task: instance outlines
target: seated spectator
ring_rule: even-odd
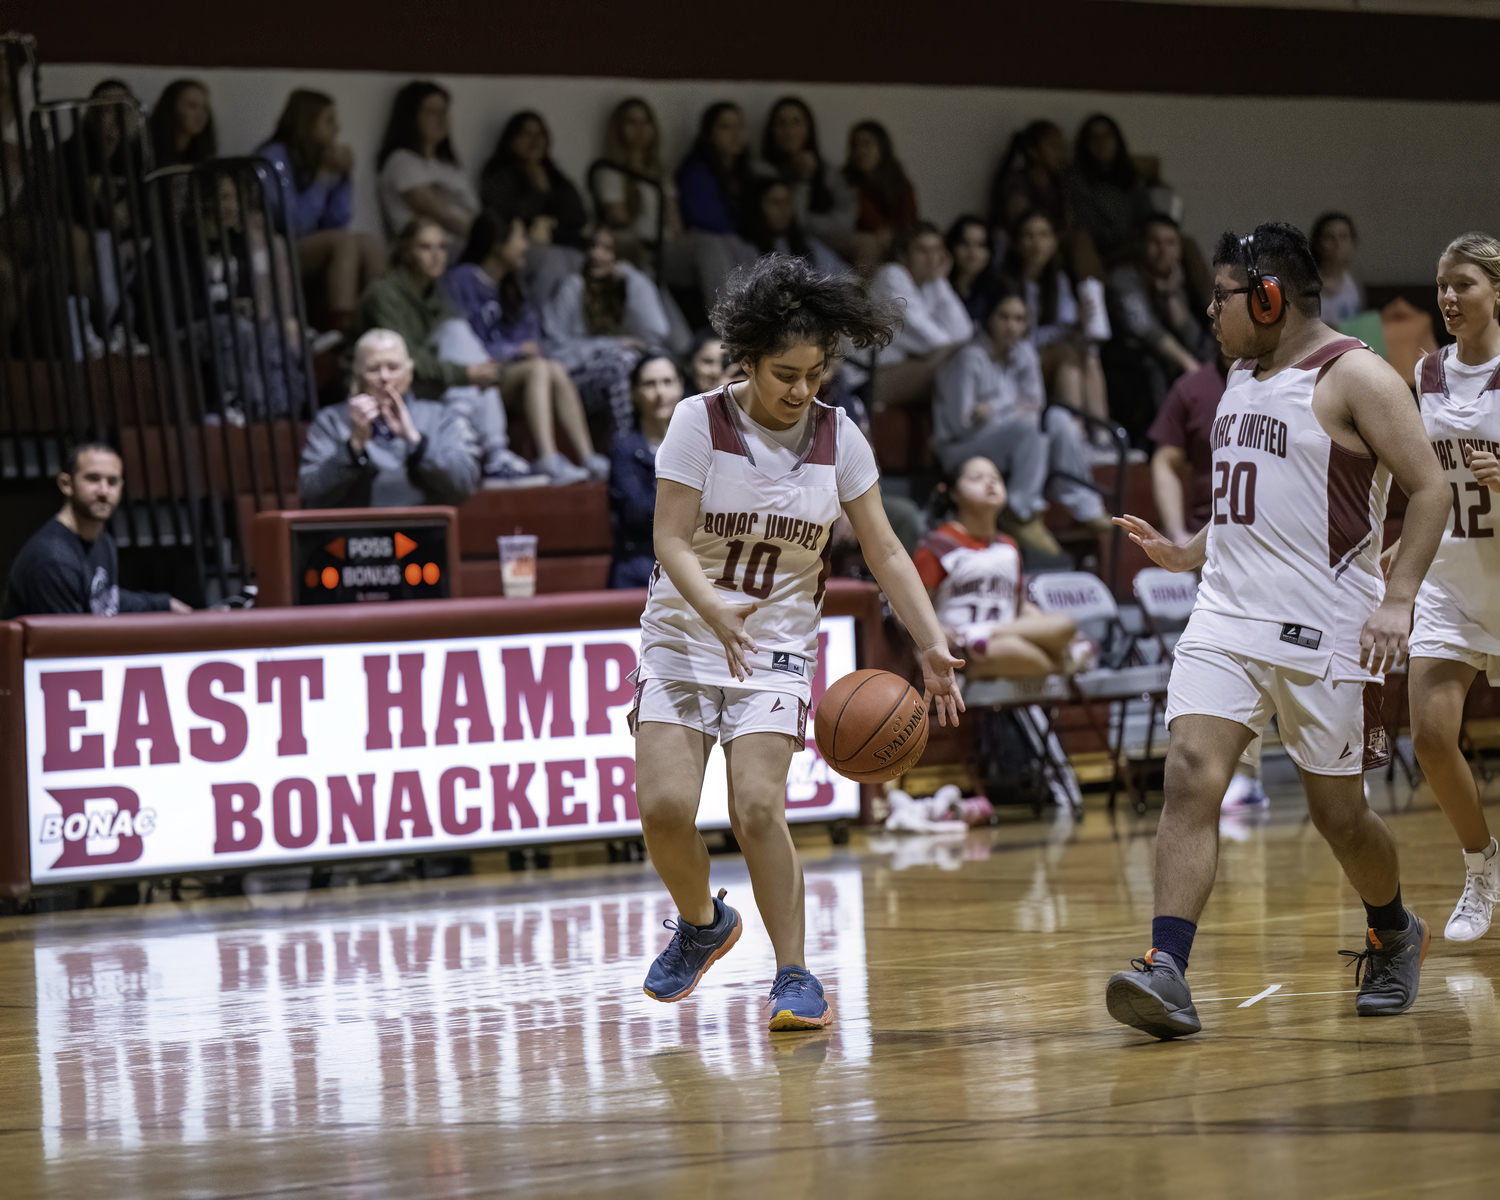
[[[853,195],[841,173],[829,169],[821,156],[813,114],[807,104],[798,97],[786,96],[774,103],[766,119],[761,146],[761,168],[790,188],[797,224],[842,256],[850,256],[857,209]]]
[[[1117,396],[1113,381],[1114,415],[1134,434],[1141,434],[1153,419],[1171,383],[1183,372],[1194,371],[1218,352],[1206,312],[1208,297],[1194,294],[1183,266],[1182,238],[1175,222],[1162,214],[1149,216],[1144,226],[1140,253],[1134,263],[1117,267],[1107,279],[1107,295],[1114,342],[1115,373],[1122,385]]]
[[[731,271],[742,259],[740,230],[754,178],[745,134],[744,117],[738,105],[728,101],[712,104],[703,115],[695,143],[676,174],[682,219],[691,235],[697,278],[706,306],[711,308]]]
[[[448,233],[451,242],[461,242],[479,210],[479,199],[467,175],[462,171],[452,147],[449,121],[450,95],[442,86],[429,81],[412,81],[397,93],[376,162],[380,204],[388,235],[396,235],[417,215],[434,221]]]
[[[912,557],[954,654],[965,659],[964,674],[968,679],[1031,677],[1075,670],[1085,650],[1074,646],[1077,625],[1065,614],[1044,614],[1024,597],[1021,553],[1015,542],[1000,532],[997,519],[1007,503],[1007,489],[993,462],[982,456],[971,457],[951,472],[938,500],[950,518],[927,535]]]
[[[1022,283],[1031,322],[1031,339],[1039,352],[1049,395],[1056,401],[1102,419],[1108,416],[1105,381],[1098,351],[1085,332],[1084,315],[1064,267],[1058,234],[1049,217],[1038,211],[1025,214],[1017,226],[1006,265],[1007,274]]]
[[[12,564],[0,620],[35,614],[89,614],[100,616],[159,611],[190,612],[188,605],[164,593],[136,592],[118,587],[118,550],[107,526],[121,500],[124,464],[119,454],[106,443],[90,441],[71,447],[56,482],[65,499],[60,511],[27,540]]]
[[[1068,150],[1062,130],[1050,120],[1035,120],[1014,134],[994,178],[990,202],[990,227],[1002,234],[1014,229],[1025,214],[1034,211],[1045,213],[1058,231],[1069,226],[1065,196],[1064,176],[1069,162]]]
[[[446,230],[434,220],[420,217],[411,220],[393,243],[391,268],[367,288],[360,300],[356,322],[358,333],[377,328],[394,331],[401,336],[413,363],[413,385],[416,396],[442,400],[467,421],[480,441],[484,476],[499,481],[531,474],[530,466],[509,448],[507,425],[499,389],[504,372],[438,283],[444,274],[448,258]],[[545,434],[536,434],[539,444]]]
[[[1319,217],[1312,227],[1309,243],[1322,280],[1322,320],[1336,329],[1365,310],[1364,290],[1351,271],[1357,250],[1357,235],[1351,217],[1340,212],[1328,212]]]
[[[141,265],[133,259],[135,217],[129,195],[132,179],[138,185],[145,175],[138,101],[124,82],[108,78],[95,86],[88,99],[101,102],[88,107],[58,150],[72,225],[70,232],[78,296],[69,298],[70,309],[76,301],[83,313],[74,328],[81,326],[90,357],[126,352],[132,339],[139,346],[139,331],[134,328],[134,315],[139,308]]]
[[[1151,461],[1152,487],[1161,530],[1172,541],[1183,546],[1210,521],[1213,513],[1213,454],[1211,431],[1231,363],[1219,352],[1209,362],[1178,377],[1168,393],[1146,436],[1157,445]]]
[[[842,172],[844,183],[854,192],[856,211],[853,245],[854,261],[864,274],[870,271],[891,251],[898,232],[915,224],[919,218],[915,189],[894,154],[890,137],[884,126],[875,121],[862,121],[850,130],[846,163]]]
[[[1075,146],[1074,161],[1068,172],[1066,193],[1071,221],[1089,234],[1106,268],[1130,258],[1136,233],[1153,210],[1148,188],[1139,175],[1118,125],[1108,115],[1096,114],[1088,118],[1080,128]]]
[[[800,223],[792,188],[778,178],[756,180],[752,201],[747,208],[743,233],[747,243],[747,262],[763,254],[780,253],[804,258],[824,274],[837,275],[848,272],[848,264],[818,238],[805,231]]]
[[[479,451],[468,423],[449,405],[416,398],[411,392],[414,365],[403,337],[390,329],[367,329],[355,343],[350,400],[320,410],[310,427],[301,459],[298,488],[302,505],[308,508],[389,507],[458,504],[474,493],[480,483]]]
[[[1047,492],[1068,508],[1079,522],[1100,534],[1113,529],[1098,493],[1079,481],[1092,478],[1086,446],[1075,420],[1062,408],[1046,408],[1043,379],[1038,353],[1028,338],[1028,311],[1018,287],[1006,281],[983,331],[953,355],[936,375],[933,403],[933,449],[945,470],[953,473],[976,454],[993,461],[1007,481],[1010,499],[1006,528],[1025,546],[1040,553],[1057,554],[1061,550],[1043,522]]]
[[[539,454],[535,467],[558,484],[607,479],[610,461],[594,449],[582,400],[566,366],[547,354],[540,312],[527,297],[520,280],[529,247],[525,222],[485,212],[476,219],[459,264],[448,272],[444,285],[489,359],[497,366],[502,394],[508,402],[523,404]],[[576,466],[558,450],[554,425],[560,425],[584,467]]]
[[[715,390],[727,381],[728,367],[722,341],[716,332],[708,330],[699,334],[689,359],[689,384],[694,390],[693,395],[705,394]]]
[[[545,306],[563,279],[579,270],[588,243],[583,232],[587,216],[580,190],[557,168],[550,155],[550,133],[539,114],[525,110],[510,118],[481,174],[480,197],[486,210],[514,215],[527,225],[530,247],[528,254],[528,293]]]
[[[617,433],[612,445],[609,496],[614,546],[608,586],[612,588],[647,587],[656,562],[653,533],[656,487],[655,458],[676,407],[683,397],[683,385],[673,360],[663,355],[647,355],[636,365],[631,377],[631,393],[635,416],[634,426]]]
[[[943,238],[952,263],[948,279],[977,327],[982,327],[994,305],[1000,277],[993,260],[990,231],[983,219],[971,214],[965,214],[955,219]]]
[[[930,396],[935,373],[952,353],[971,339],[974,329],[972,319],[947,278],[952,264],[940,233],[928,222],[919,222],[904,229],[894,242],[895,261],[881,266],[871,286],[877,295],[901,307],[901,322],[893,342],[878,354],[874,398],[875,408],[923,402]]]
[[[373,234],[351,230],[353,152],[338,140],[340,126],[333,97],[320,92],[297,88],[289,96],[271,139],[259,147],[255,154],[278,166],[291,186],[287,198],[290,235],[294,238],[304,286],[314,286],[321,280],[329,325],[343,334],[350,332],[360,292],[386,269],[385,245]]]
[[[544,347],[567,368],[588,412],[609,411],[615,435],[632,427],[634,420],[629,377],[643,354],[652,351],[660,352],[669,342],[671,327],[657,287],[645,273],[616,259],[613,236],[607,228],[595,231],[583,268],[563,281],[543,315]]]
[[[613,166],[600,166],[590,175],[600,222],[614,234],[619,256],[646,270],[652,258],[666,248],[660,243],[677,239],[683,231],[675,184],[662,166],[659,128],[652,108],[641,98],[629,98],[617,104],[609,119],[605,133],[603,161]],[[658,185],[654,187],[634,176],[642,176]]]
[[[214,120],[207,86],[194,79],[179,79],[166,86],[151,113],[149,124],[156,168],[185,165],[193,166],[218,156],[218,150]]]

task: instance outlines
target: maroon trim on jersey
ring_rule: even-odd
[[[1316,350],[1293,367],[1294,370],[1319,370],[1351,350],[1368,347],[1360,339],[1351,337],[1337,339]]]
[[[1421,382],[1421,391],[1426,394],[1442,393],[1447,396],[1448,392],[1442,361],[1442,349],[1435,352],[1427,354],[1422,361],[1420,378]]]
[[[705,400],[710,422],[711,446],[714,450],[749,458],[749,454],[739,431],[727,406],[733,403],[728,394],[728,384]]]
[[[816,422],[809,451],[804,461],[810,465],[836,466],[837,436],[837,410],[814,399],[811,417]]]
[[[1358,454],[1330,441],[1330,453],[1327,474],[1328,536],[1329,566],[1338,569],[1350,555],[1365,544],[1372,535],[1370,493],[1378,461],[1374,456]]]
[[[1486,391],[1493,391],[1500,387],[1500,364],[1496,369],[1487,382],[1484,389]]]

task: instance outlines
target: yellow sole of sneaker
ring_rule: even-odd
[[[821,1029],[831,1023],[832,1017],[831,1007],[826,1007],[823,1015],[818,1019],[807,1018],[795,1015],[789,1010],[779,1010],[772,1017],[769,1024],[769,1031],[776,1032]]]

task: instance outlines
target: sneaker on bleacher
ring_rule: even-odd
[[[554,485],[562,486],[576,483],[587,482],[590,478],[590,472],[576,465],[558,450],[534,462],[535,471],[548,477]]]

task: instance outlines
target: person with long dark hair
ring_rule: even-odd
[[[1105,265],[1113,265],[1128,256],[1141,222],[1153,211],[1149,192],[1134,163],[1119,125],[1105,114],[1094,114],[1084,121],[1077,135],[1073,163],[1068,172],[1066,193],[1073,222],[1088,232]]]
[[[609,588],[647,588],[657,561],[652,540],[656,500],[656,455],[665,437],[674,411],[683,398],[683,384],[676,364],[666,355],[648,354],[637,363],[630,377],[634,421],[630,427],[617,432],[611,445],[609,495],[614,551],[609,574]]]
[[[1049,393],[1060,402],[1102,419],[1109,415],[1106,388],[1098,351],[1085,334],[1083,313],[1064,265],[1059,236],[1049,217],[1039,210],[1025,213],[1016,226],[1006,264],[1006,274],[1022,283],[1032,326],[1030,339],[1039,351]]]
[[[678,909],[673,938],[646,974],[644,992],[668,1004],[688,997],[710,966],[736,943],[744,929],[739,912],[710,892],[710,858],[694,823],[711,746],[725,747],[731,827],[742,851],[778,967],[769,998],[771,1031],[822,1028],[832,1019],[823,988],[805,959],[803,873],[785,820],[786,782],[793,755],[804,748],[831,526],[847,514],[872,573],[919,648],[923,686],[942,725],[963,708],[953,659],[921,580],[884,514],[873,452],[849,418],[815,400],[829,358],[846,338],[857,348],[879,346],[891,338],[895,312],[873,301],[855,277],[825,277],[800,258],[773,254],[734,272],[711,319],[747,378],[679,404],[656,457],[657,489],[653,542],[658,564],[642,621],[640,666],[629,723],[636,736],[637,799],[649,856]]]
[[[991,191],[989,215],[991,228],[1002,231],[1010,231],[1026,212],[1044,211],[1059,231],[1068,227],[1065,174],[1069,162],[1068,146],[1061,130],[1053,121],[1042,119],[1032,122],[1014,134],[996,172]]]
[[[218,147],[214,118],[206,85],[195,79],[184,78],[173,81],[162,92],[151,112],[149,125],[156,167],[196,165],[218,156]]]
[[[417,215],[437,222],[455,241],[464,237],[480,208],[479,199],[467,175],[462,171],[452,145],[449,118],[451,98],[446,89],[431,81],[412,81],[401,88],[396,95],[377,158],[381,210],[389,232],[395,234]]]
[[[895,337],[879,352],[873,397],[877,408],[925,402],[930,396],[934,377],[947,358],[973,337],[973,321],[947,278],[952,265],[940,233],[931,223],[920,221],[901,230],[894,243],[894,261],[881,265],[872,283],[872,290],[900,314]]]
[[[983,219],[973,214],[963,214],[954,220],[943,237],[952,265],[949,272],[949,282],[978,328],[982,327],[996,300],[1000,276],[994,261],[990,229]]]
[[[522,219],[484,211],[475,221],[460,261],[444,280],[445,290],[464,316],[491,361],[497,365],[501,390],[506,400],[523,404],[539,455],[534,467],[559,484],[607,478],[610,460],[595,451],[582,398],[566,364],[560,361],[546,340],[540,310],[525,292],[523,277],[529,246],[526,225]],[[617,349],[611,360],[610,373],[627,377],[632,357],[622,360],[614,339],[601,339]],[[558,449],[555,428],[560,425],[582,466],[576,466]]]
[[[1365,310],[1364,290],[1351,271],[1357,250],[1358,238],[1352,218],[1341,212],[1325,212],[1315,221],[1309,235],[1309,242],[1323,281],[1322,314],[1325,323],[1336,329]]]
[[[525,222],[532,245],[559,245],[584,250],[587,244],[584,234],[587,215],[581,194],[575,184],[560,171],[551,157],[551,135],[542,117],[532,110],[518,112],[509,119],[481,173],[480,198],[486,210],[511,214]]]
[[[853,195],[841,173],[828,167],[821,156],[815,119],[809,106],[797,96],[785,96],[774,103],[766,119],[759,153],[763,171],[784,183],[791,192],[798,224],[842,255],[850,252],[856,214]]]
[[[743,114],[737,103],[722,101],[709,106],[702,117],[697,138],[677,173],[679,201],[684,224],[691,233],[698,280],[706,302],[712,305],[730,271],[742,257],[739,233],[754,179]]]
[[[871,267],[885,256],[898,232],[914,224],[919,216],[915,189],[895,156],[891,136],[880,122],[866,120],[854,125],[849,134],[847,159],[841,175],[854,193],[856,205],[855,229],[858,237],[857,263],[863,268]]]
[[[295,242],[304,285],[311,287],[321,280],[330,326],[347,333],[360,292],[385,269],[385,247],[375,235],[351,229],[353,151],[338,140],[339,126],[335,100],[325,93],[298,88],[290,93],[270,140],[257,149],[257,155],[276,165],[290,184],[288,203],[289,234]]]
[[[848,270],[847,264],[822,241],[805,230],[799,221],[794,190],[780,178],[766,178],[755,181],[751,201],[746,208],[743,234],[755,256],[770,253],[791,254],[805,259],[825,273],[838,274]]]

